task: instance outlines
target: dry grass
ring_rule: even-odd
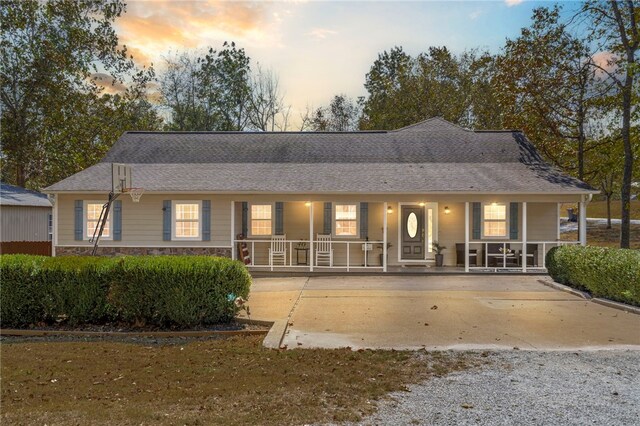
[[[613,224],[611,229],[606,229],[606,224],[600,224],[588,223],[587,228],[587,241],[589,245],[609,247],[619,247],[620,229],[620,225]],[[631,224],[631,248],[640,249],[640,225]],[[577,231],[561,233],[561,240],[572,240],[574,241],[578,239]]]
[[[587,207],[587,218],[607,218],[606,201],[591,201]],[[620,219],[621,215],[621,205],[620,200],[612,200],[611,207],[612,218],[616,219]],[[631,219],[640,219],[640,200],[631,200]],[[567,213],[566,209],[572,207],[577,210],[577,204],[561,204],[561,216],[566,217]]]
[[[210,341],[194,341],[179,345],[153,345],[107,342],[68,342],[6,343],[1,344],[2,358],[2,418],[4,424],[192,424],[296,424],[348,420],[355,421],[374,410],[376,400],[387,394],[429,377],[467,368],[477,361],[468,354],[384,351],[318,350],[269,350],[261,347],[261,337]]]

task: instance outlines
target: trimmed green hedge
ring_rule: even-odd
[[[640,251],[634,250],[587,246],[568,245],[551,249],[546,256],[546,264],[549,275],[557,282],[590,292],[595,297],[600,297],[640,306]]]
[[[111,321],[162,327],[190,327],[230,321],[238,310],[234,303],[234,297],[248,298],[251,278],[244,264],[229,259],[200,256],[147,256],[116,258],[92,257],[49,257],[18,255],[2,255],[0,259],[0,324],[4,327],[20,327],[41,322],[50,323],[63,320],[70,324],[100,324]]]

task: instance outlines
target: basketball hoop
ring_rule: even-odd
[[[129,188],[124,191],[130,195],[133,202],[137,203],[141,200],[140,199],[144,192],[144,188],[140,188],[132,187],[134,188]]]

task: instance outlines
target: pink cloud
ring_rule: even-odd
[[[126,45],[130,53],[138,63],[148,64],[153,59],[173,48],[189,49],[211,44],[214,37],[216,41],[227,40],[238,40],[260,31],[268,14],[266,4],[260,3],[217,1],[213,0],[199,1],[175,1],[157,0],[155,1],[135,1],[128,4],[127,11],[116,23],[117,31],[122,45]]]

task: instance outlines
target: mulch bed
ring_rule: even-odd
[[[42,323],[31,325],[33,326],[19,329],[28,330],[49,331],[53,332],[62,331],[89,332],[110,333],[118,332],[125,333],[175,332],[210,331],[231,331],[254,330],[261,330],[270,328],[263,325],[232,321],[233,322],[222,324],[216,324],[203,326],[201,325],[186,329],[174,328],[164,328],[156,326],[136,326],[126,323],[85,324],[76,325],[72,325],[64,323],[58,323],[50,324]]]
[[[181,343],[193,340],[216,340],[241,335],[266,335],[270,328],[270,324],[259,321],[254,322],[243,320],[229,323],[195,327],[190,329],[164,329],[157,327],[133,327],[129,324],[111,323],[97,325],[93,324],[86,324],[75,326],[63,323],[57,324],[36,324],[28,328],[16,329],[0,329],[0,342],[5,343],[48,341],[112,341],[151,344],[164,344]]]

